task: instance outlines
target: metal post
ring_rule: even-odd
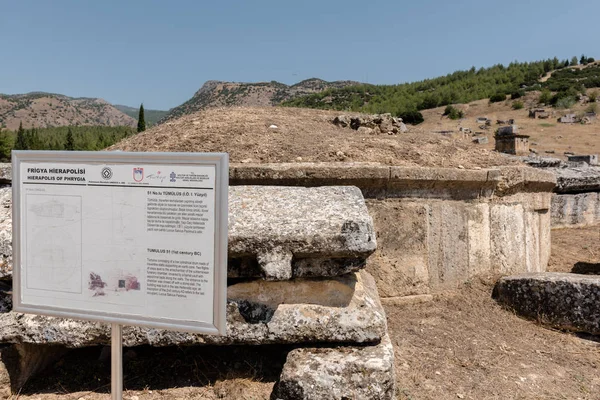
[[[113,323],[111,326],[111,396],[112,400],[123,400],[123,372],[122,349],[122,325]]]

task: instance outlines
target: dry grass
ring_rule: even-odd
[[[418,304],[400,308],[387,308],[389,327],[396,351],[397,377],[400,399],[410,399],[597,399],[600,388],[600,345],[596,341],[579,338],[573,335],[547,329],[522,319],[503,309],[491,299],[492,279],[472,281],[456,293],[449,293],[439,296],[432,303]]]
[[[579,262],[592,263],[600,263],[600,225],[580,228],[566,228],[554,229],[552,232],[552,252],[548,268],[549,271],[563,272],[571,272],[575,263]]]
[[[469,168],[503,165],[517,162],[500,154],[479,148],[469,142],[421,132],[415,132],[396,135],[375,135],[363,134],[348,128],[339,128],[332,124],[331,120],[342,113],[328,111],[292,108],[271,107],[267,108],[224,108],[205,110],[155,127],[143,133],[125,140],[110,148],[128,151],[192,151],[229,152],[231,162],[277,163],[282,162],[314,161],[321,162],[354,161],[377,162],[393,165],[462,167]],[[276,130],[268,129],[271,124],[278,126]]]
[[[436,295],[431,302],[386,308],[390,336],[396,352],[396,369],[399,399],[437,400],[442,399],[567,399],[596,400],[600,398],[600,338],[585,338],[539,326],[534,322],[525,320],[502,308],[490,296],[496,277],[477,277],[456,290]],[[167,349],[143,347],[131,354],[126,352],[125,375],[126,399],[152,400],[169,399],[268,399],[289,347],[261,347],[238,348],[227,346],[223,348],[203,348]],[[99,359],[100,349],[82,349],[69,355],[46,374],[30,384],[18,398],[32,400],[109,399],[109,360]],[[554,230],[550,270],[569,271],[577,261],[597,262],[600,255],[599,226],[584,228]]]
[[[532,119],[528,117],[528,108],[538,108],[537,103],[539,92],[530,92],[525,97],[517,100],[525,102],[525,109],[515,110],[511,108],[513,101],[509,100],[502,102],[489,104],[488,100],[480,100],[468,104],[456,106],[465,111],[465,119],[460,121],[454,121],[442,116],[445,107],[422,111],[426,121],[416,129],[426,132],[449,130],[458,131],[459,126],[471,128],[473,132],[485,131],[489,139],[488,144],[479,146],[490,150],[494,148],[493,132],[497,129],[496,120],[502,120],[514,119],[521,133],[530,136],[531,148],[537,151],[540,156],[555,157],[566,159],[563,152],[571,152],[578,154],[600,153],[600,121],[596,120],[590,125],[557,123],[557,118],[570,112],[577,113],[583,113],[590,104],[577,104],[570,110],[558,110],[551,107],[545,107],[546,110],[554,113],[550,119]],[[493,123],[489,130],[480,129],[479,124],[474,120],[479,116],[491,118]]]

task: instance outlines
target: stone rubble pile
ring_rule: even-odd
[[[394,117],[389,113],[382,114],[372,114],[355,115],[351,116],[347,115],[341,115],[336,117],[331,121],[335,125],[344,128],[348,127],[359,132],[372,135],[377,134],[387,134],[392,135],[407,132],[408,129],[401,119],[402,118]]]
[[[348,398],[393,399],[395,395],[394,359],[393,348],[388,336],[385,312],[380,302],[374,279],[363,270],[368,256],[376,250],[376,242],[372,219],[369,215],[361,191],[355,187],[311,187],[232,186],[229,195],[229,255],[228,278],[232,278],[227,289],[227,335],[213,336],[138,327],[123,327],[123,346],[151,345],[155,346],[212,344],[231,345],[290,344],[297,348],[289,353],[272,398],[283,399]],[[5,344],[2,356],[13,390],[17,390],[34,373],[63,353],[64,349],[110,344],[110,326],[106,324],[33,315],[20,314],[10,311],[10,296],[5,295],[4,310],[0,315],[0,343]],[[10,249],[10,191],[2,190],[0,202],[0,223],[4,229],[0,234],[0,246],[4,255],[1,273],[5,282],[10,282],[12,271]]]

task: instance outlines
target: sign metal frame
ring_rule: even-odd
[[[96,152],[50,151],[12,151],[13,234],[13,310],[18,312],[101,322],[122,325],[132,325],[162,329],[207,334],[224,335],[226,331],[227,253],[228,227],[228,206],[229,162],[227,153],[175,153],[153,152],[112,152],[100,151]],[[22,203],[20,166],[21,162],[34,163],[79,163],[112,166],[110,165],[168,165],[215,166],[214,252],[213,295],[213,323],[197,321],[154,317],[89,310],[70,310],[66,308],[23,303],[21,297],[22,272],[21,257],[22,219]]]

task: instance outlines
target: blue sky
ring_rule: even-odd
[[[418,80],[447,74],[456,70],[518,61],[531,61],[556,56],[562,59],[583,54],[598,58],[600,0],[569,2],[554,0],[430,0],[406,1],[397,0],[291,1],[282,0],[140,1],[19,0],[1,2],[0,10],[0,93],[53,92],[74,96],[101,97],[112,103],[138,106],[142,101],[147,109],[167,109],[185,102],[207,80],[245,81],[250,82],[278,80],[288,85],[313,76],[328,80],[353,80],[387,84]]]

